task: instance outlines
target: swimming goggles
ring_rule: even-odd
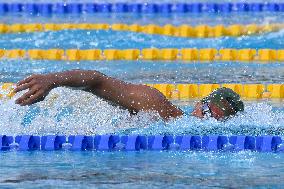
[[[205,119],[206,118],[212,117],[212,113],[209,106],[207,102],[203,102],[202,105],[202,113]]]

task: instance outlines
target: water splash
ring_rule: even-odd
[[[83,134],[87,135],[112,133],[123,134],[143,134],[147,135],[156,134],[173,134],[171,135],[186,134],[202,135],[211,134],[245,134],[249,135],[272,134],[284,134],[284,112],[275,110],[267,102],[255,103],[246,106],[245,111],[237,116],[224,122],[217,121],[213,119],[202,120],[191,116],[187,116],[165,123],[161,120],[154,120],[155,114],[148,112],[141,112],[134,116],[131,116],[128,111],[112,105],[90,93],[78,90],[74,90],[66,88],[57,88],[52,90],[45,100],[34,105],[22,107],[14,103],[15,98],[19,97],[22,94],[17,94],[14,99],[1,102],[0,107],[0,114],[1,118],[0,127],[0,134],[7,134],[11,135],[24,134],[46,135],[49,134],[62,134],[66,135],[77,134]]]
[[[284,112],[279,110],[273,110],[273,107],[266,102],[254,102],[256,103],[246,105],[244,112],[238,114],[238,115],[223,122],[218,121],[212,118],[208,119],[199,119],[195,117],[191,116],[185,116],[179,119],[173,120],[170,122],[165,124],[157,123],[148,128],[144,129],[138,129],[130,131],[128,134],[132,133],[135,134],[172,134],[176,135],[181,134],[202,135],[215,134],[234,135],[232,134],[241,135],[264,135],[268,134],[283,135],[284,133]]]
[[[90,93],[78,90],[74,90],[66,88],[57,88],[52,90],[45,100],[34,105],[22,107],[18,105],[14,104],[14,100],[22,94],[17,94],[13,99],[0,103],[0,114],[2,121],[0,124],[0,134],[35,134],[39,135],[54,134],[62,134],[66,135],[75,134],[85,134],[89,135],[94,134],[99,134],[114,133],[121,129],[150,125],[153,121],[151,114],[147,113],[140,113],[135,116],[131,116],[128,111],[115,106],[110,105],[109,103],[98,98]]]

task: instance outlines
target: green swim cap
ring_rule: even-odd
[[[244,109],[244,105],[240,98],[239,94],[238,94],[231,89],[223,87],[224,88],[219,88],[215,90],[210,94],[206,97],[202,99],[203,104],[204,103],[208,102],[213,103],[223,110],[226,117],[233,115],[235,115],[237,112],[245,110]],[[222,101],[225,100],[230,104],[231,108],[226,107]]]

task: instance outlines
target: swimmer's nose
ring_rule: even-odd
[[[204,117],[202,111],[202,106],[201,102],[198,102],[195,106],[195,107],[191,114],[192,115],[199,118],[203,118]]]

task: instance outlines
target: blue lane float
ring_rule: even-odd
[[[91,2],[85,3],[28,3],[14,2],[12,3],[0,3],[0,14],[13,13],[27,13],[33,15],[40,15],[63,14],[70,14],[93,13],[130,13],[153,14],[160,13],[158,14],[181,13],[219,13],[242,12],[284,12],[284,3],[277,2],[273,3],[89,3]]]
[[[151,136],[133,135],[124,136],[114,135],[104,135],[88,136],[80,135],[62,136],[52,135],[42,136],[24,135],[16,136],[0,135],[0,151],[14,150],[23,151],[31,151],[38,150],[49,151],[60,150],[83,151],[87,150],[106,151],[139,151],[143,150],[158,151],[170,150],[191,151],[229,151],[236,152],[248,150],[250,151],[265,152],[280,152],[284,151],[284,142],[280,136],[268,136],[270,135],[262,136],[232,136],[212,135],[204,136],[182,135],[178,136],[166,135],[155,135]]]
[[[24,135],[20,135],[22,136],[17,136],[15,137],[15,141],[18,145],[18,150],[22,151],[33,150],[40,150],[41,145],[40,144],[40,136]]]
[[[235,151],[251,150],[255,150],[255,146],[256,142],[255,141],[255,137],[249,136],[231,136],[229,139],[229,143],[233,145],[235,147],[233,147]]]
[[[39,15],[48,16],[52,13],[53,7],[54,6],[50,3],[45,3],[47,4],[39,4],[37,5],[38,7],[39,12],[38,13]]]
[[[6,9],[10,12],[15,13],[22,12],[24,5],[20,3],[11,3],[13,4],[8,4],[8,9]]]
[[[142,150],[146,150],[147,148],[147,138],[144,136],[133,135],[131,136],[121,136],[120,140],[123,145],[123,149],[129,151]]]
[[[70,150],[76,151],[81,150],[90,150],[94,149],[94,137],[92,136],[87,136],[79,135],[73,136],[75,135],[68,137],[68,141],[71,145],[69,146],[71,146]]]
[[[39,9],[41,7],[36,5],[36,4],[28,3],[30,4],[25,4],[23,9],[24,9],[25,12],[32,15],[40,13],[39,12]]]
[[[42,136],[41,139],[41,149],[44,150],[49,151],[58,150],[62,149],[62,143],[63,145],[66,141],[66,137],[64,136],[57,136],[53,135],[49,135],[47,136]]]
[[[12,136],[0,135],[0,150],[2,151],[9,150],[10,148],[10,144],[14,143],[13,142],[13,138]]]

